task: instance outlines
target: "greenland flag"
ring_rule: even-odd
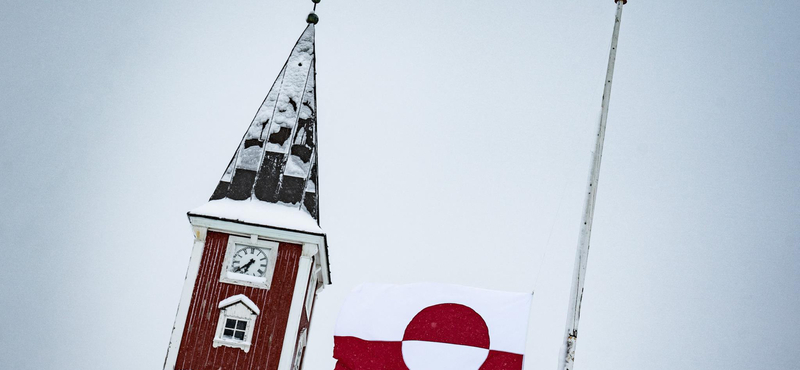
[[[523,359],[532,294],[528,293],[512,293],[479,289],[461,286],[425,283],[406,285],[365,284],[354,289],[343,304],[334,333],[334,358],[338,360],[335,370],[522,370]]]

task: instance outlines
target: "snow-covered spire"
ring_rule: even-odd
[[[226,198],[239,201],[250,200],[278,204],[304,211],[318,221],[316,118],[315,63],[314,45],[315,25],[310,22],[298,40],[289,57],[255,116],[210,200],[214,201]]]

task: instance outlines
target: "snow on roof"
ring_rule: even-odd
[[[319,234],[324,233],[315,220],[310,214],[300,209],[297,205],[291,206],[278,203],[271,203],[250,199],[240,201],[229,199],[220,199],[211,201],[189,212],[189,215],[204,216],[238,222],[269,226],[289,230]]]
[[[244,295],[242,294],[238,294],[225,299],[219,303],[218,308],[221,309],[232,305],[241,302],[257,315],[260,314],[260,309],[256,306],[254,302]]]
[[[276,204],[283,204],[307,213],[313,219],[318,220],[317,176],[315,63],[314,44],[315,29],[313,24],[309,24],[295,45],[290,55],[256,114],[212,196],[211,201],[226,199],[243,201],[247,199]]]

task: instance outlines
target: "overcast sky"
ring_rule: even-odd
[[[206,202],[304,25],[311,1],[237,1],[0,0],[0,230],[0,343],[0,362],[5,369],[160,370],[165,356],[193,238],[185,212]],[[562,339],[576,242],[615,9],[612,1],[325,0],[318,8],[317,50],[321,224],[329,237],[333,284],[320,294],[311,328],[305,370],[332,369],[332,334],[336,315],[347,292],[359,282],[446,282],[510,291],[535,291],[526,356],[526,370],[554,370]],[[800,7],[799,1],[710,0],[689,2],[631,0],[625,8],[577,350],[576,369],[788,369],[800,362],[800,157]]]

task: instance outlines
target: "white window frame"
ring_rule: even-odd
[[[229,347],[242,349],[244,352],[248,352],[251,346],[253,333],[256,319],[261,310],[247,297],[242,294],[230,297],[220,302],[219,307],[220,310],[218,323],[213,343],[213,347],[225,346]],[[223,336],[227,319],[233,319],[247,322],[244,339],[240,340],[233,338],[228,338]]]
[[[311,280],[308,287],[308,291],[306,297],[306,311],[307,317],[310,321],[311,314],[311,310],[313,306],[313,302],[316,296],[317,287],[318,281],[318,277],[321,273],[321,269],[318,268],[312,273]]]
[[[224,326],[222,329],[222,339],[234,341],[244,341],[247,334],[247,330],[251,323],[249,319],[245,319],[234,317],[230,315],[225,315]],[[229,322],[232,322],[236,324],[235,326],[231,327],[228,326]],[[227,330],[233,332],[232,336],[226,335]],[[239,323],[244,323],[244,328],[239,328]],[[241,338],[237,338],[236,335],[237,333],[241,333]]]
[[[298,348],[296,352],[295,357],[292,368],[292,370],[300,370],[300,368],[304,352],[307,342],[307,329],[303,329],[299,338],[298,343]]]
[[[279,242],[258,239],[255,234],[249,238],[230,235],[228,239],[225,256],[220,276],[220,282],[232,284],[259,288],[266,289],[270,288],[275,268],[279,245]],[[268,259],[268,263],[264,277],[259,278],[243,274],[236,273],[229,271],[229,267],[235,254],[237,249],[237,245],[259,248],[266,253]]]

